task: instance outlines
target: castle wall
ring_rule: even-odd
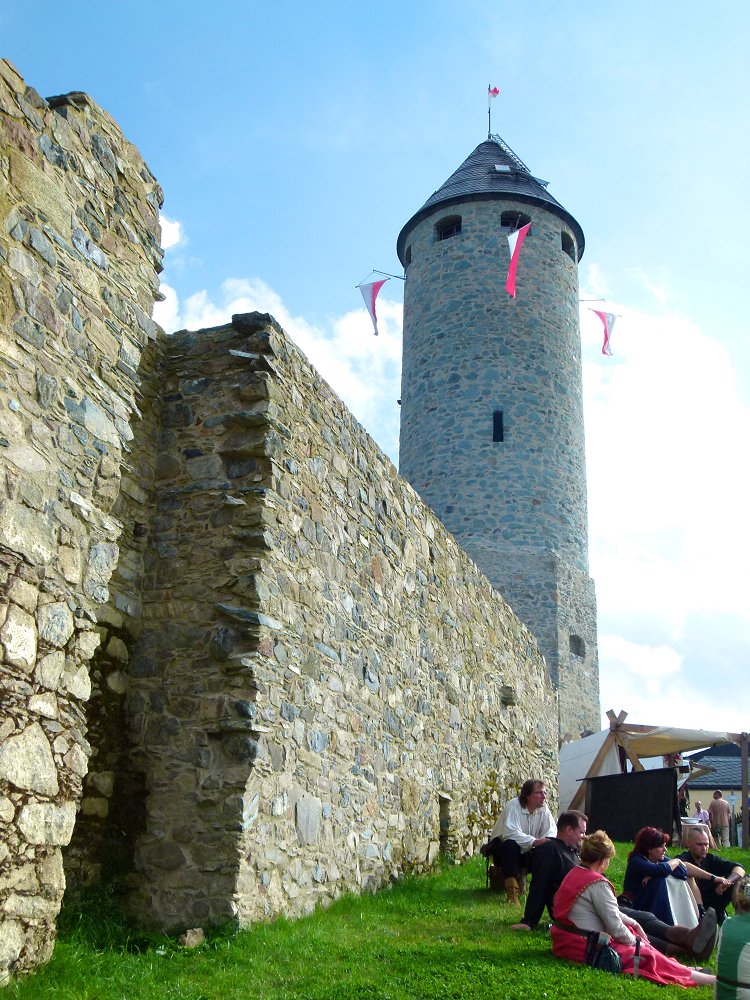
[[[298,915],[345,892],[375,888],[399,874],[430,866],[442,846],[458,859],[470,855],[484,838],[499,804],[531,773],[551,781],[556,770],[556,703],[534,640],[356,421],[269,316],[235,316],[233,326],[175,336],[165,382],[165,446],[151,546],[158,554],[144,599],[144,630],[130,667],[133,720],[150,763],[147,828],[137,852],[142,884],[132,903],[166,926],[235,916],[242,924],[281,913]]]
[[[408,231],[401,406],[400,470],[536,635],[555,686],[573,685],[561,697],[561,730],[575,735],[600,728],[594,586],[588,575],[587,510],[577,264],[562,248],[562,233],[575,245],[575,235],[557,215],[509,197],[436,206]],[[504,289],[509,250],[500,215],[507,211],[532,215],[533,227],[523,246],[515,300]],[[447,240],[436,240],[435,225],[448,216],[461,216],[461,232]],[[503,414],[503,440],[493,440],[493,413]],[[584,640],[586,653],[581,657],[570,653],[571,637]]]
[[[243,923],[278,914],[297,915],[348,890],[361,891],[432,863],[441,848],[459,859],[473,853],[501,804],[529,774],[554,782],[557,704],[533,637],[271,318],[252,314],[216,330],[165,337],[149,317],[158,291],[160,190],[142,159],[109,117],[81,93],[43,101],[6,62],[0,62],[0,836],[0,982],[49,958],[66,876],[78,885],[133,867],[131,904],[143,921],[166,929],[233,918]]]
[[[158,210],[162,194],[137,151],[125,141],[114,122],[80,93],[46,103],[5,61],[0,64],[0,655],[0,985],[7,980],[8,968],[23,970],[50,956],[64,883],[61,849],[70,840],[91,752],[84,709],[91,690],[89,663],[100,642],[96,610],[109,599],[108,585],[119,556],[123,527],[115,511],[141,402],[137,371],[144,348],[158,336],[150,317],[160,270]]]

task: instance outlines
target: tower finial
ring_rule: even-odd
[[[491,121],[491,101],[498,96],[500,92],[498,87],[493,87],[488,84],[487,92],[488,94],[488,139],[490,139],[492,134]]]

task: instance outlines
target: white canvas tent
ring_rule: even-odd
[[[735,733],[638,725],[626,723],[627,712],[622,711],[617,715],[610,709],[606,714],[611,723],[608,729],[576,741],[565,743],[560,748],[559,800],[560,809],[581,808],[585,800],[586,778],[622,773],[627,769],[620,764],[623,757],[630,761],[633,771],[645,770],[641,759],[679,754],[684,751],[728,743],[741,742],[740,735]],[[748,799],[746,789],[742,800]]]

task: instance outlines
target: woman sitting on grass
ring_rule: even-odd
[[[687,987],[712,984],[716,980],[713,975],[681,965],[678,961],[659,952],[651,946],[644,931],[634,919],[620,912],[614,887],[603,875],[615,853],[614,845],[605,832],[600,830],[583,839],[580,853],[581,864],[566,875],[554,899],[554,923],[551,930],[554,955],[583,964],[585,960],[588,939],[579,932],[605,932],[611,936],[610,944],[619,954],[624,974],[633,974],[636,949],[636,937],[640,938],[639,974],[648,979],[661,984],[672,984]]]
[[[715,994],[715,1000],[750,1000],[750,877],[744,876],[734,887],[732,898],[735,911],[735,915],[723,924],[720,933]]]
[[[701,896],[695,888],[695,878],[706,879],[711,878],[711,874],[688,862],[666,857],[666,847],[670,839],[668,834],[655,827],[643,827],[636,835],[633,849],[629,855],[624,879],[622,896],[628,905],[636,909],[649,911],[669,925],[680,924],[689,927],[695,927],[699,921],[698,902]]]

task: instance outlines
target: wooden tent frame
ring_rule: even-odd
[[[584,801],[586,792],[586,779],[597,776],[599,769],[613,746],[622,748],[634,771],[646,770],[630,737],[639,733],[646,735],[654,732],[657,727],[629,724],[625,728],[625,721],[628,713],[622,710],[617,714],[611,709],[606,712],[609,723],[609,731],[580,784],[570,804],[569,809],[580,809]],[[727,733],[728,740],[723,742],[734,742],[741,747],[742,814],[742,848],[747,849],[750,842],[748,816],[748,733]]]

